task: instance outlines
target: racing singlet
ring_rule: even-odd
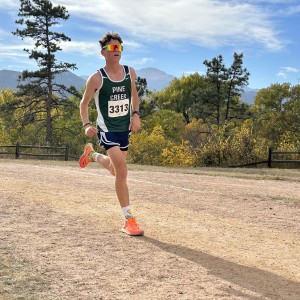
[[[131,113],[131,78],[128,66],[123,66],[124,72],[124,78],[120,81],[112,81],[102,67],[99,71],[102,78],[102,85],[95,93],[94,97],[97,110],[98,114],[97,122],[98,128],[101,132],[125,132],[129,130]]]

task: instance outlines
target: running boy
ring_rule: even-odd
[[[101,48],[101,53],[104,57],[106,62],[105,67],[100,69],[88,78],[86,85],[86,89],[80,104],[80,114],[85,132],[88,137],[98,136],[98,142],[106,151],[108,156],[95,152],[91,143],[85,146],[84,151],[79,162],[81,168],[84,168],[90,161],[96,161],[108,170],[111,174],[115,176],[115,186],[116,194],[124,215],[124,224],[121,230],[130,235],[143,235],[144,231],[138,226],[130,208],[129,194],[127,182],[127,168],[126,159],[129,143],[129,138],[131,131],[136,131],[140,129],[139,109],[139,101],[135,83],[136,75],[134,70],[127,66],[120,64],[121,54],[123,50],[122,39],[117,33],[109,32],[99,40]],[[94,98],[98,114],[97,123],[96,128],[92,125],[89,119],[88,106],[92,98]]]

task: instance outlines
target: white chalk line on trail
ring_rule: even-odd
[[[185,191],[194,192],[201,192],[200,190],[179,186],[168,184],[159,183],[150,181],[139,180],[137,179],[128,178],[128,181],[132,182],[136,182],[151,185],[156,186],[160,186],[168,188],[176,189],[180,189]],[[115,178],[111,175],[105,175],[97,173],[91,173],[84,171],[78,171],[69,169],[67,170],[60,168],[51,167],[47,166],[33,166],[31,167],[41,168],[45,168],[57,171],[62,171],[75,173],[88,175],[95,176],[100,176],[106,178],[114,179]]]

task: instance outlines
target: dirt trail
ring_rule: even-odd
[[[83,170],[72,164],[29,161],[10,162],[0,160],[0,299],[60,299],[100,300],[205,299],[245,299],[249,300],[266,299],[300,300],[300,182],[285,181],[241,179],[228,177],[142,171],[130,171],[128,180],[133,210],[137,216],[139,224],[145,229],[145,237],[129,237],[120,231],[122,216],[114,191],[114,178],[94,165]]]

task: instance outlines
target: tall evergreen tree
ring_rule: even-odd
[[[33,50],[24,49],[29,55],[29,59],[34,59],[39,69],[35,71],[24,70],[20,76],[19,93],[19,97],[14,104],[14,109],[19,109],[23,111],[23,116],[22,121],[23,125],[34,122],[39,123],[42,128],[46,125],[46,141],[51,144],[53,141],[53,120],[59,115],[61,106],[71,105],[67,98],[71,94],[77,93],[74,87],[68,87],[55,83],[55,77],[60,74],[70,69],[76,69],[75,64],[58,61],[55,55],[59,50],[61,52],[60,43],[72,40],[64,34],[52,31],[53,27],[59,24],[59,20],[65,21],[70,17],[65,7],[59,5],[55,7],[49,0],[20,0],[20,6],[18,16],[21,18],[15,21],[22,26],[12,33],[23,38],[32,38],[35,42]]]
[[[206,60],[202,63],[207,67],[206,77],[209,85],[206,91],[206,105],[211,106],[212,112],[215,116],[217,125],[221,125],[222,120],[226,121],[231,119],[230,114],[230,110],[238,110],[238,104],[235,100],[236,97],[240,97],[244,87],[248,84],[249,75],[250,75],[246,68],[243,68],[243,54],[234,53],[234,60],[231,66],[228,68],[224,65],[222,54],[214,58],[210,61]],[[243,111],[243,106],[240,106]]]
[[[225,120],[229,120],[230,118],[230,109],[234,107],[232,107],[233,97],[239,96],[240,98],[244,86],[248,85],[248,81],[250,74],[246,68],[243,68],[243,53],[238,54],[234,52],[234,60],[230,68],[227,69],[227,76],[226,81],[227,79],[226,92],[226,105]]]
[[[207,97],[209,104],[213,107],[212,111],[216,113],[216,122],[219,127],[221,120],[221,111],[225,101],[225,96],[224,83],[227,79],[227,71],[225,66],[223,62],[223,58],[220,54],[219,56],[214,58],[210,61],[206,60],[203,62],[207,69],[206,75],[209,83],[210,84],[208,93],[210,94],[210,97]]]

